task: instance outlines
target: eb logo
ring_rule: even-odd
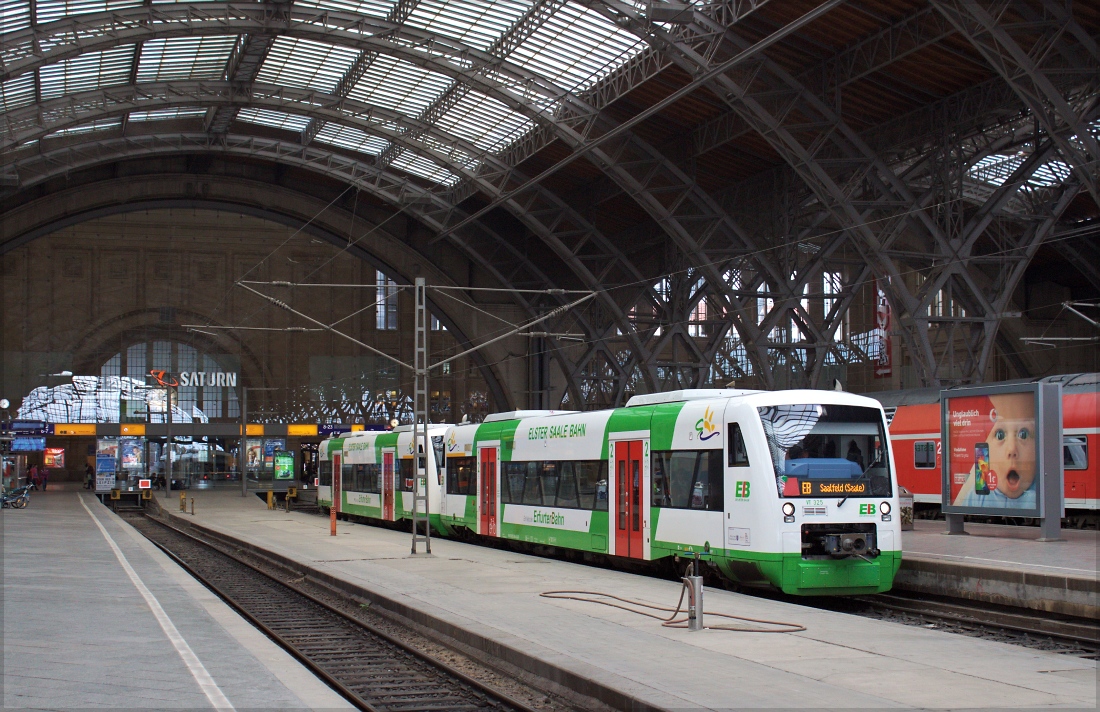
[[[735,497],[739,499],[747,499],[750,495],[750,482],[746,481],[737,481],[735,484]]]
[[[859,509],[859,514],[864,515],[873,516],[876,512],[876,508],[874,504],[868,503],[866,504],[860,504]]]
[[[808,481],[803,481],[801,484],[801,493],[804,495],[808,495],[812,494],[812,483]]]

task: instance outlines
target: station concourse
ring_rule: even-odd
[[[172,522],[285,563],[347,606],[374,606],[530,695],[534,709],[933,708],[1096,708],[1100,484],[1100,7],[1061,0],[155,0],[0,0],[0,520],[3,532],[4,706],[15,708],[340,709],[371,704],[343,676],[365,675],[349,654],[309,655],[210,590],[137,531],[141,523]],[[677,630],[609,606],[539,597],[547,589],[608,587],[656,605],[675,604],[680,574],[714,609],[806,626],[776,634]],[[424,660],[393,685],[435,699],[492,700],[503,710],[524,705]],[[432,531],[434,558],[407,558],[409,528],[414,554]]]

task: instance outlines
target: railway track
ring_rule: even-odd
[[[1100,628],[1095,621],[1047,615],[1038,611],[1024,611],[982,603],[974,603],[960,599],[938,600],[888,593],[849,599],[836,609],[852,613],[952,632],[1092,659],[1100,659]]]
[[[536,712],[536,709],[487,686],[442,661],[432,658],[365,622],[352,617],[310,593],[208,543],[160,521],[142,516],[129,517],[127,521],[198,579],[360,709],[381,712],[423,711],[456,712],[491,710],[502,712]]]

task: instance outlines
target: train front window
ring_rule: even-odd
[[[889,460],[881,413],[878,409],[860,406],[805,404],[762,407],[758,409],[771,454],[778,492],[781,497],[889,497],[892,493]]]

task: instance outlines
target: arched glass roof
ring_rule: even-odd
[[[70,44],[84,47],[16,74],[7,69],[0,90],[0,114],[79,95],[93,104],[92,94],[128,87],[157,87],[83,120],[75,108],[69,126],[22,140],[21,145],[53,136],[117,129],[138,121],[149,132],[153,122],[175,120],[202,121],[204,129],[248,133],[250,125],[298,132],[303,143],[316,142],[350,151],[443,187],[457,183],[464,172],[476,172],[486,154],[500,152],[558,112],[563,97],[586,90],[646,48],[644,43],[585,6],[561,0],[310,0],[232,3],[155,0],[0,0],[0,68],[14,67],[19,60]],[[270,21],[270,31],[236,31],[249,23],[225,22],[221,31],[206,25],[187,36],[185,17],[220,12],[230,19],[262,9],[259,22]],[[112,30],[138,28],[167,28],[161,37],[111,41]],[[206,103],[202,97],[226,92],[223,82],[234,82],[235,97]],[[151,92],[174,96],[152,108],[141,108]],[[249,86],[261,87],[267,100],[262,107],[249,98]],[[311,106],[339,111],[340,119],[310,115]],[[278,96],[283,88],[299,90],[292,102]],[[179,91],[171,87],[184,82],[199,82]]]

